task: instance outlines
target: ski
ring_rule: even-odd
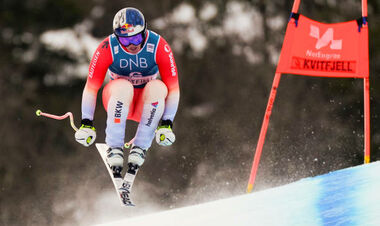
[[[133,174],[126,173],[125,177],[124,178],[121,183],[121,185],[118,190],[119,194],[119,196],[121,199],[122,204],[126,206],[135,206],[131,199],[131,193],[133,184],[136,174],[133,175]]]
[[[108,147],[105,143],[95,143],[96,147],[105,165],[110,176],[116,191],[118,197],[120,201],[122,206],[135,206],[131,198],[131,193],[133,184],[137,171],[133,174],[129,173],[126,173],[124,178],[122,178],[121,174],[114,174],[110,167],[109,166],[106,160]]]

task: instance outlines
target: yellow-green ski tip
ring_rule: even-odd
[[[37,116],[40,116],[41,114],[41,110],[37,110],[36,113]]]

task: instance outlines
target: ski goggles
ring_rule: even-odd
[[[143,39],[143,37],[141,33],[138,34],[130,37],[117,36],[119,41],[122,45],[127,47],[128,46],[132,44],[137,46],[138,45],[142,43]]]

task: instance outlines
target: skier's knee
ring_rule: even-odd
[[[127,104],[131,103],[133,98],[133,85],[128,81],[124,79],[116,79],[107,84],[103,91],[103,104],[105,109],[107,110],[108,103],[110,99],[111,98],[115,99]]]
[[[106,91],[109,96],[120,98],[130,103],[133,97],[133,85],[128,81],[124,79],[115,79],[117,80],[112,80],[108,85],[107,83]]]
[[[144,90],[144,101],[151,102],[157,101],[160,100],[165,99],[168,93],[168,90],[165,84],[160,80],[153,80],[149,82],[148,82],[145,87]]]

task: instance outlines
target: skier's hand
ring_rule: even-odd
[[[96,138],[96,131],[94,127],[92,125],[92,121],[87,119],[83,119],[81,123],[81,126],[77,132],[76,130],[75,137],[76,141],[81,144],[87,147],[94,143],[94,142]]]
[[[157,128],[156,133],[156,142],[160,145],[164,146],[168,146],[172,145],[175,141],[175,136],[172,130],[172,122],[169,120],[164,120],[160,123],[162,124]]]

